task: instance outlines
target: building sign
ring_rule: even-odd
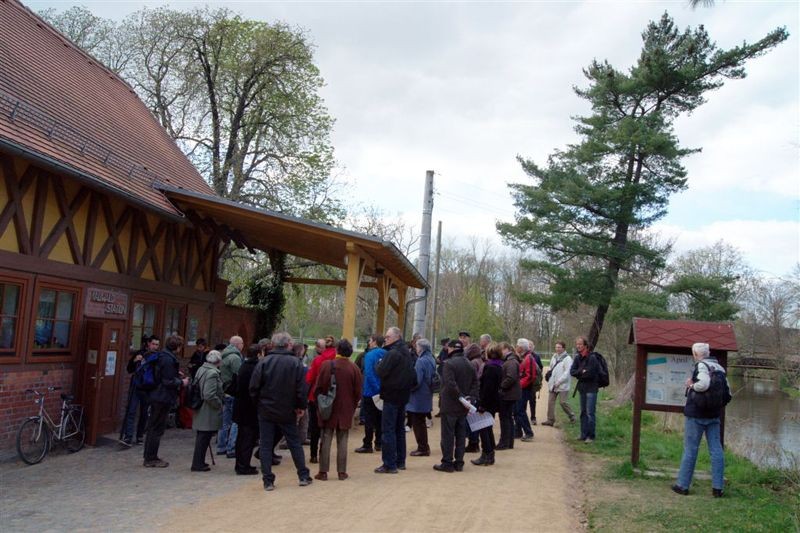
[[[646,363],[646,379],[645,404],[683,406],[686,400],[685,394],[686,390],[685,383],[686,379],[692,375],[694,362],[691,355],[683,355],[659,353],[648,353]]]
[[[128,312],[128,298],[127,294],[106,289],[96,288],[92,287],[87,290],[87,298],[85,308],[85,315],[89,317],[104,318],[111,318],[126,319]]]

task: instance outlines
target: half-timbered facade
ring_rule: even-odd
[[[376,288],[379,303],[375,326],[383,329],[387,308],[394,309],[402,324],[407,287],[425,287],[425,281],[393,244],[368,236],[245,206],[218,198],[128,85],[15,0],[0,0],[0,455],[9,453],[18,424],[36,408],[26,390],[57,386],[76,395],[87,411],[88,442],[118,429],[128,390],[127,360],[144,335],[180,333],[187,341],[186,358],[197,337],[220,343],[235,333],[251,341],[254,333],[254,318],[248,310],[225,305],[227,283],[217,277],[218,258],[226,245],[280,251],[347,270],[345,281],[289,279],[293,283],[328,283],[345,287],[342,336],[354,336],[356,296],[360,287]],[[52,394],[47,408],[57,412],[58,395]]]

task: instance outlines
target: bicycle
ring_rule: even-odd
[[[25,393],[32,393],[36,396],[35,403],[39,405],[39,414],[25,420],[18,430],[16,438],[16,446],[19,457],[27,464],[32,465],[41,462],[50,450],[53,439],[64,443],[67,450],[72,453],[79,451],[84,445],[86,433],[83,407],[72,403],[74,396],[61,393],[62,404],[60,420],[56,426],[45,407],[45,398],[47,393],[61,389],[61,387],[48,387],[44,394],[32,389],[26,389]]]

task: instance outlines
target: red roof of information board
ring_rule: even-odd
[[[676,320],[666,320],[639,318],[634,318],[628,342],[642,345],[690,348],[695,342],[704,342],[709,344],[712,350],[719,350],[736,351],[738,348],[732,323],[722,322],[707,322]]]

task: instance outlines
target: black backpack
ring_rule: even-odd
[[[707,411],[711,411],[722,408],[730,402],[732,397],[725,373],[713,366],[703,362],[709,370],[710,381],[709,388],[703,392],[699,392],[692,390],[692,397],[693,401],[698,408]]]
[[[199,379],[196,378],[190,383],[187,395],[189,407],[194,410],[198,410],[201,408],[204,401],[202,395],[202,383],[200,383]]]
[[[609,371],[607,362],[603,356],[598,352],[593,352],[598,362],[599,369],[598,374],[598,387],[603,388],[608,387],[610,383]]]

